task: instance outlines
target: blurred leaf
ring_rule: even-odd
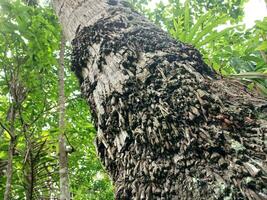
[[[257,50],[267,50],[267,41],[265,41],[261,43],[256,49]]]

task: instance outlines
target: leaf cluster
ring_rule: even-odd
[[[244,16],[244,4],[248,1],[244,0],[226,1],[210,0],[206,1],[198,0],[185,0],[183,4],[180,0],[169,0],[167,4],[159,2],[154,10],[147,8],[148,2],[142,6],[146,8],[142,10],[148,17],[172,35],[176,39],[192,45],[199,49],[203,55],[204,60],[218,72],[224,76],[240,79],[251,89],[257,90],[264,95],[267,95],[266,72],[267,61],[266,54],[266,26],[266,17],[261,21],[257,21],[254,27],[248,29],[241,23]],[[140,6],[135,8],[139,10]]]
[[[15,121],[15,129],[16,143],[13,161],[12,194],[12,199],[45,199],[49,197],[55,197],[59,196],[58,153],[58,74],[60,39],[61,29],[51,7],[31,7],[20,1],[0,0],[0,122],[9,130],[12,122],[8,116],[11,108],[15,108],[16,112]],[[113,189],[110,182],[97,157],[93,143],[95,132],[86,103],[81,97],[78,84],[76,79],[70,70],[70,48],[67,49],[65,57],[65,69],[66,121],[66,129],[65,133],[68,140],[68,145],[72,146],[75,151],[69,155],[69,160],[71,191],[75,199],[113,199]],[[4,195],[6,180],[6,170],[9,144],[11,139],[7,131],[0,127],[0,200]]]

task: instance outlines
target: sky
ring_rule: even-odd
[[[267,8],[265,3],[264,0],[249,0],[249,1],[245,6],[245,15],[244,22],[245,22],[247,27],[249,28],[253,26],[255,24],[255,20],[260,20],[267,16]]]
[[[255,22],[255,20],[261,20],[265,17],[267,17],[267,7],[265,1],[266,0],[249,0],[245,5],[244,11],[245,11],[244,23],[245,23],[247,28],[250,28],[254,26]],[[155,7],[156,3],[158,3],[161,1],[164,3],[168,2],[168,0],[151,0],[150,4],[148,5],[152,8]],[[44,3],[48,0],[39,0],[41,4],[46,4]],[[181,0],[181,2],[185,1],[186,0]]]
[[[267,8],[265,3],[264,1],[266,0],[249,0],[245,5],[244,11],[245,11],[244,23],[245,23],[247,28],[250,28],[254,26],[255,22],[255,20],[261,20],[265,17],[267,17]],[[168,2],[168,0],[151,0],[153,1],[149,4],[152,8],[156,5],[155,4],[161,1],[164,3],[164,2]]]

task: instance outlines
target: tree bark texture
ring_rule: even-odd
[[[16,110],[14,105],[13,102],[10,108],[9,115],[8,117],[10,125],[10,129],[8,131],[10,138],[9,146],[8,151],[8,156],[6,172],[6,183],[4,195],[4,200],[10,200],[11,198],[12,179],[13,175],[13,160],[16,144],[17,141],[15,133],[15,120]]]
[[[64,84],[64,63],[65,43],[66,43],[65,38],[62,33],[61,45],[59,63],[59,160],[60,188],[60,200],[70,200],[69,182],[68,177],[68,154],[66,150],[65,129],[65,105]]]
[[[175,200],[202,199],[236,199],[263,200],[267,199],[267,164],[266,160],[267,144],[267,129],[266,120],[262,118],[266,113],[266,101],[247,92],[241,83],[228,80],[221,80],[203,61],[199,52],[191,46],[172,39],[168,35],[139,14],[134,11],[124,2],[119,2],[114,0],[103,3],[101,10],[104,14],[91,23],[83,23],[84,18],[91,10],[76,13],[76,21],[71,19],[66,23],[63,9],[70,10],[72,0],[61,6],[60,16],[62,24],[70,40],[74,37],[72,33],[76,32],[75,37],[72,42],[73,47],[72,66],[80,82],[82,91],[90,106],[97,130],[96,147],[103,164],[109,173],[116,188],[116,199],[171,199]],[[79,1],[79,10],[83,5],[83,1]],[[99,3],[91,2],[94,6]]]
[[[27,138],[27,149],[24,161],[24,170],[23,168],[24,173],[24,177],[25,181],[24,186],[26,193],[26,200],[33,200],[34,187],[35,187],[34,183],[36,182],[35,171],[35,166],[33,152],[32,153],[33,146],[32,142],[30,138]]]
[[[7,181],[6,179],[6,184],[4,196],[4,200],[10,200],[11,198],[11,189],[12,185],[13,169],[13,156],[15,149],[16,144],[16,140],[11,138],[10,140],[8,152],[8,159],[6,175]]]

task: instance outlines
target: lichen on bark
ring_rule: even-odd
[[[192,46],[176,41],[146,19],[121,3],[112,5],[108,12],[109,16],[101,19],[89,27],[85,27],[78,31],[72,43],[73,47],[72,65],[73,69],[80,81],[83,94],[89,103],[98,133],[96,141],[97,150],[103,164],[109,173],[116,187],[116,199],[258,199],[262,200],[267,198],[266,140],[267,136],[266,120],[258,118],[266,107],[266,101],[247,92],[242,85],[229,80],[221,80],[213,70],[204,63],[199,52]]]

